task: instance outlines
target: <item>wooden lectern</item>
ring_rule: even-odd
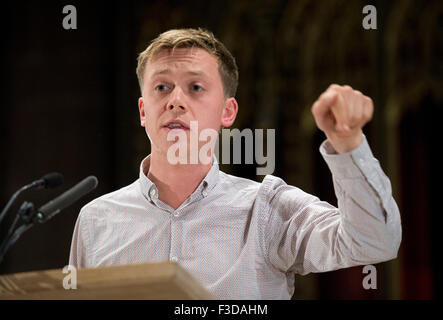
[[[87,269],[77,269],[77,289],[65,289],[63,285],[63,279],[68,276],[73,276],[74,272],[63,273],[63,269],[58,269],[10,274],[0,276],[0,299],[52,299],[56,300],[77,299],[83,299],[87,300],[94,299],[152,299],[165,300],[198,299],[207,300],[215,298],[204,288],[186,271],[176,263],[170,262],[144,264],[106,267]],[[65,286],[74,282],[65,280]]]

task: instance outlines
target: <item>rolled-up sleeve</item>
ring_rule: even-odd
[[[287,185],[283,180],[277,178],[265,179],[267,200],[269,207],[267,225],[264,229],[266,242],[266,254],[269,263],[282,272],[292,271],[300,274],[329,271],[352,266],[378,263],[396,258],[402,235],[400,215],[396,202],[393,198],[390,181],[381,168],[379,162],[374,158],[365,137],[362,144],[354,150],[345,154],[336,154],[329,142],[325,141],[319,149],[331,172],[338,204],[337,208],[295,187]]]

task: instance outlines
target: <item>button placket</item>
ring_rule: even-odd
[[[180,223],[176,218],[179,217],[180,213],[178,209],[172,212],[170,217],[171,221],[171,238],[170,261],[174,262],[178,262],[178,257],[180,250],[180,244],[178,238],[179,240],[181,236],[180,233],[181,232]]]

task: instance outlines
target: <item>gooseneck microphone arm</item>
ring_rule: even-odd
[[[50,201],[36,210],[35,209],[33,204],[25,201],[20,208],[14,221],[8,232],[6,239],[3,242],[0,247],[0,263],[1,263],[7,251],[19,238],[22,234],[37,223],[44,223],[57,214],[62,210],[72,204],[97,187],[98,182],[97,178],[93,176],[89,176],[53,200]],[[13,229],[18,220],[20,216],[25,222],[13,232]]]
[[[35,187],[35,182],[32,183],[24,186],[14,193],[2,211],[0,215],[0,224],[1,222],[9,209],[18,196],[18,195],[24,191]]]
[[[22,234],[34,225],[34,223],[29,223],[31,224],[24,224],[19,227],[12,234],[12,227],[9,229],[8,236],[5,240],[0,247],[0,265],[5,255],[8,250],[19,238]],[[14,219],[18,221],[18,218]]]
[[[55,188],[63,183],[63,175],[56,172],[51,173],[47,174],[40,179],[33,182],[29,184],[24,186],[14,193],[0,214],[0,225],[7,212],[12,205],[16,199],[23,191],[34,188],[40,189],[43,188]]]

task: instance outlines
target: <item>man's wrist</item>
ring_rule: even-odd
[[[358,134],[348,137],[331,137],[327,135],[326,135],[329,142],[338,154],[342,154],[350,152],[354,150],[360,146],[363,141],[364,137],[363,132],[360,130]]]
[[[326,162],[332,174],[338,179],[353,179],[361,176],[362,172],[369,174],[371,166],[369,165],[374,157],[371,150],[365,135],[363,135],[363,141],[358,147],[350,152],[339,155],[331,144],[329,140],[324,140],[319,149],[322,156]]]

